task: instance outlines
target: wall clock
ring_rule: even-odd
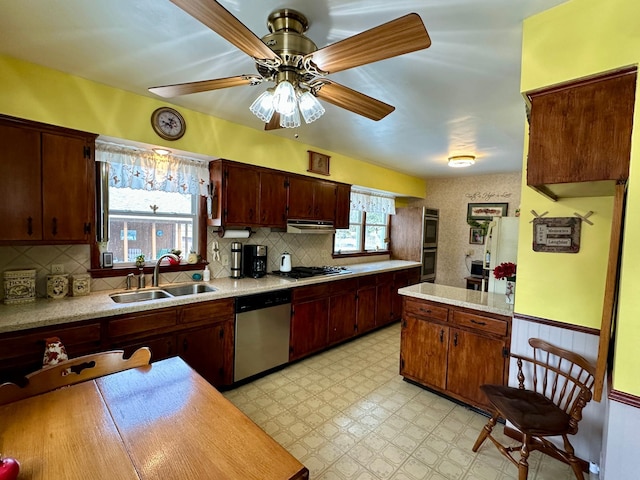
[[[180,113],[174,109],[169,107],[160,107],[153,112],[151,116],[151,124],[155,132],[163,139],[171,141],[176,140],[182,137],[186,130],[186,122]]]

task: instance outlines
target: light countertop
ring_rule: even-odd
[[[8,305],[0,304],[0,333],[16,331],[32,328],[62,324],[84,320],[101,318],[187,304],[290,288],[398,270],[421,266],[419,262],[390,260],[351,265],[347,267],[351,273],[319,276],[297,280],[292,280],[272,275],[257,279],[247,278],[240,279],[216,278],[207,283],[218,290],[213,292],[152,300],[126,304],[115,303],[108,295],[124,290],[107,290],[94,292],[87,296],[73,297],[66,297],[62,299],[38,299],[34,302],[20,305]]]
[[[505,295],[486,292],[430,283],[421,283],[399,289],[398,292],[403,295],[425,300],[441,303],[454,306],[464,307],[485,312],[509,316],[513,316],[513,305],[505,303]]]

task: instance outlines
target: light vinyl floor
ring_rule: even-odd
[[[279,371],[228,392],[224,395],[308,468],[311,480],[517,480],[517,468],[502,456],[490,441],[486,440],[476,455],[470,449],[486,421],[486,417],[417,386],[405,382],[399,374],[400,324],[393,325],[289,366]],[[570,480],[575,478],[567,465],[534,451],[530,457],[529,480]],[[499,424],[494,430],[495,435],[507,441]]]

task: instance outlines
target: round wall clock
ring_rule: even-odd
[[[169,107],[160,107],[153,112],[151,116],[151,124],[155,132],[163,139],[172,141],[181,138],[184,134],[186,130],[186,122],[180,113],[174,109]]]

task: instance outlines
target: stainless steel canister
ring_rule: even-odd
[[[242,278],[242,244],[239,242],[231,242],[231,278]]]

